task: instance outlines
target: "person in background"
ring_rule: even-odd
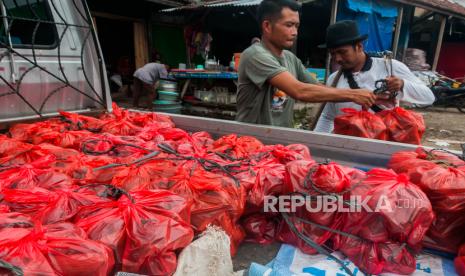
[[[299,17],[300,4],[293,0],[263,0],[259,6],[258,11],[258,19],[262,33],[261,42],[253,44],[242,53],[238,71],[239,76],[237,94],[237,111],[236,120],[242,122],[287,127],[293,127],[293,110],[295,100],[307,102],[344,101],[352,101],[363,106],[371,106],[377,98],[371,91],[364,89],[355,90],[349,89],[337,89],[317,84],[316,80],[310,76],[301,62],[292,52],[288,51],[295,43],[300,22]]]
[[[168,73],[169,67],[163,64],[159,63],[152,62],[154,63],[149,63],[140,68],[135,71],[134,75],[134,84],[133,107],[139,107],[139,99],[142,94],[148,95],[147,108],[152,109],[153,107],[153,102],[156,97],[156,91],[158,87],[160,79],[164,79],[168,78]]]
[[[363,41],[367,39],[369,35],[360,35],[357,22],[349,20],[337,22],[327,28],[326,44],[320,46],[329,49],[333,62],[340,66],[340,71],[334,72],[328,79],[327,83],[338,88],[351,88],[355,89],[362,88],[371,90],[375,90],[375,82],[381,79],[385,79],[387,83],[388,92],[392,94],[397,93],[397,96],[389,100],[381,100],[377,102],[375,106],[368,110],[372,112],[388,109],[398,106],[400,102],[419,105],[429,105],[433,103],[435,99],[434,95],[430,89],[410,71],[406,65],[401,62],[396,60],[392,60],[392,71],[391,73],[391,64],[383,58],[374,58],[367,55],[364,50]],[[316,126],[314,131],[330,133],[334,130],[334,118],[341,114],[341,108],[352,108],[360,110],[362,107],[356,104],[347,102],[340,103],[327,103],[324,108]]]

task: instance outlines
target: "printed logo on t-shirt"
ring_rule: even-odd
[[[284,109],[285,105],[288,100],[288,98],[287,94],[280,90],[276,89],[275,90],[272,98],[271,109],[274,112],[282,112]]]

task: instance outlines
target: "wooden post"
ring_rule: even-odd
[[[148,63],[148,44],[145,24],[142,22],[135,22],[133,23],[134,31],[134,38],[135,60],[135,64],[136,68],[139,68]]]
[[[393,57],[396,58],[399,44],[400,35],[402,27],[403,13],[404,11],[403,4],[399,4],[401,5],[398,9],[398,15],[396,23],[396,27],[393,44],[393,48],[392,53],[393,51]]]
[[[310,127],[311,130],[314,130],[321,115],[325,107],[326,103],[321,103],[317,105],[316,105],[314,110],[312,113],[313,122],[311,122]],[[337,14],[339,1],[337,0],[332,0],[332,4],[330,21],[330,25],[336,23],[337,19]],[[327,55],[326,61],[326,65],[325,84],[330,74],[330,70],[331,58],[328,50]]]
[[[332,0],[332,4],[330,21],[330,25],[336,23],[339,0]],[[329,52],[327,54],[326,66],[325,83],[330,74],[330,61],[331,63]]]
[[[444,34],[445,29],[447,20],[447,18],[446,16],[442,16],[440,28],[438,38],[437,44],[435,52],[434,63],[433,61],[432,71],[436,71],[438,63],[442,45]]]

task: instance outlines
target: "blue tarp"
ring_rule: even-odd
[[[382,51],[391,49],[392,43],[393,28],[397,15],[397,6],[389,2],[384,1],[366,0],[346,0],[339,10],[337,20],[356,20],[362,34],[367,34],[370,36],[364,45],[366,51]]]
[[[286,276],[290,275],[301,276],[348,276],[349,274],[337,263],[334,260],[323,255],[307,255],[291,245],[283,244],[280,249],[275,259],[267,265],[252,263],[248,271],[248,276]],[[454,267],[453,260],[431,254],[422,253],[416,256],[416,269],[412,276],[457,276]],[[352,275],[359,276],[365,275],[348,259],[344,259],[342,254],[336,252],[332,255],[339,258],[352,273]],[[396,274],[388,274],[391,275],[398,275]]]

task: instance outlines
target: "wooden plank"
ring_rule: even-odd
[[[437,45],[436,47],[434,60],[432,68],[432,71],[436,71],[438,63],[441,50],[442,46],[445,29],[447,20],[447,18],[446,16],[442,16],[440,28],[439,32]]]
[[[314,130],[320,117],[324,109],[325,105],[325,103],[320,103],[318,107],[314,110],[316,110],[313,114],[315,119],[314,120],[311,124],[311,129]],[[336,23],[337,19],[337,13],[339,4],[339,0],[332,0],[332,4],[330,21],[330,25]],[[330,71],[331,58],[328,50],[327,52],[326,63],[326,67],[325,82],[325,84],[331,72]]]
[[[332,4],[330,21],[330,25],[336,23],[337,17],[337,13],[339,4],[339,0],[332,0]],[[327,55],[326,66],[326,72],[325,81],[327,80],[330,74],[330,55],[328,51]]]
[[[404,9],[402,5],[398,8],[398,14],[396,23],[395,36],[394,34],[393,48],[392,53],[393,51],[393,57],[396,58],[399,44],[400,35],[402,27],[402,23],[404,11]]]
[[[139,68],[148,63],[149,59],[148,47],[148,43],[146,29],[145,24],[140,22],[135,22],[133,23],[134,29],[134,38],[135,60],[135,64],[136,68]]]

